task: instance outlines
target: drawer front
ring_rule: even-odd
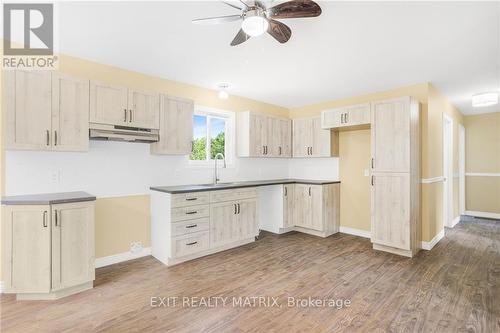
[[[191,192],[189,193],[173,194],[171,200],[171,207],[174,208],[179,207],[183,207],[195,205],[201,205],[208,204],[210,196],[209,192]]]
[[[204,217],[209,217],[209,205],[199,205],[197,206],[193,206],[173,208],[171,211],[171,215],[172,221],[180,221],[196,219]]]
[[[216,202],[233,201],[244,199],[252,198],[256,198],[258,196],[258,192],[256,187],[251,187],[247,188],[240,188],[236,189],[222,190],[214,191],[210,192],[210,201],[214,203]]]
[[[173,257],[177,258],[207,250],[209,249],[209,231],[204,231],[202,232],[194,233],[186,235],[176,237],[172,239],[172,251]]]
[[[204,218],[173,223],[171,224],[172,228],[172,236],[178,236],[186,234],[209,230],[209,217]]]

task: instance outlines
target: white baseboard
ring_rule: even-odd
[[[3,281],[0,281],[0,294],[3,293],[4,288],[3,287]]]
[[[421,244],[421,248],[424,250],[431,250],[443,237],[444,239],[445,232],[443,228],[430,242],[426,242],[422,241]]]
[[[477,217],[487,218],[494,219],[500,219],[500,214],[498,213],[483,212],[477,211],[465,211],[465,215]]]
[[[359,229],[346,227],[340,226],[340,232],[343,233],[357,236],[367,238],[371,238],[371,233],[372,232]]]
[[[458,216],[453,219],[450,227],[452,228],[457,224],[460,222],[460,216]]]
[[[135,259],[146,256],[151,255],[151,247],[147,247],[149,248],[143,248],[141,252],[137,253],[127,252],[117,254],[104,257],[96,258],[95,263],[95,267],[98,268],[130,260]]]

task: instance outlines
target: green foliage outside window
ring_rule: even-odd
[[[206,139],[207,138],[204,137],[193,140],[193,151],[189,158],[192,160],[206,160]],[[211,139],[210,146],[211,159],[214,159],[217,153],[221,153],[225,155],[225,133],[221,131],[215,138]]]
[[[211,139],[211,159],[214,159],[216,154],[219,153],[223,153],[221,154],[225,155],[225,134],[224,132],[220,132],[215,138]]]

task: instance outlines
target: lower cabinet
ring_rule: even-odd
[[[283,228],[289,228],[294,226],[294,190],[295,184],[287,184],[283,186]]]
[[[6,293],[16,293],[18,299],[54,299],[87,289],[92,288],[92,282],[95,278],[94,261],[94,202],[88,201],[62,204],[44,205],[15,205],[3,207],[2,254],[4,288]]]

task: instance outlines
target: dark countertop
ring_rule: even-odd
[[[65,203],[88,201],[93,201],[97,198],[85,192],[79,191],[74,192],[49,193],[43,194],[22,195],[14,196],[8,196],[2,197],[1,204],[6,205],[45,205]]]
[[[315,185],[332,184],[340,183],[340,181],[326,180],[315,180],[293,179],[278,179],[276,180],[248,181],[225,183],[220,183],[216,185],[211,184],[191,185],[169,186],[160,186],[150,187],[151,190],[173,194],[185,193],[190,192],[195,192],[219,190],[239,188],[284,184],[292,184],[294,183]]]

